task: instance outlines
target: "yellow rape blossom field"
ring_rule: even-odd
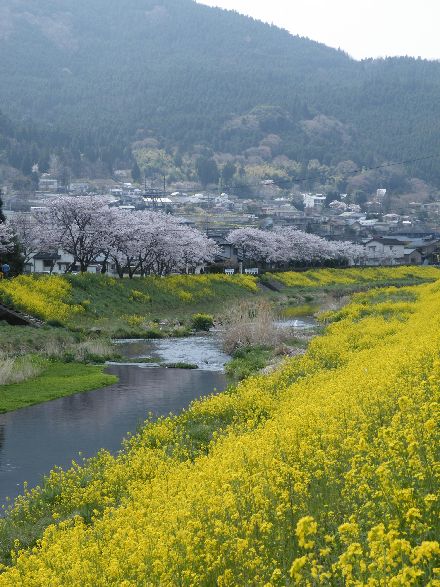
[[[226,276],[221,274],[205,275],[173,275],[163,278],[150,276],[143,278],[122,280],[102,275],[84,273],[79,275],[28,275],[9,280],[0,280],[0,297],[15,307],[45,320],[55,320],[64,324],[81,323],[89,324],[91,320],[103,318],[117,319],[127,310],[133,314],[133,309],[138,312],[163,311],[167,309],[179,309],[209,302],[217,303],[230,297],[256,293],[258,289],[256,279],[247,275]]]
[[[229,391],[195,403],[181,416],[149,423],[125,445],[125,450],[115,458],[106,452],[68,472],[54,471],[44,486],[19,499],[8,518],[17,522],[12,559],[0,575],[0,586],[220,586],[346,585],[359,587],[440,586],[439,463],[440,411],[440,281],[415,287],[374,289],[355,296],[348,306],[323,318],[327,325],[325,333],[312,341],[304,357],[288,359],[275,373],[251,377]],[[19,526],[27,519],[45,529],[35,546],[27,548]],[[0,520],[0,543],[11,544],[11,526]],[[50,499],[52,524],[48,525],[45,503]]]
[[[356,284],[405,280],[430,279],[434,280],[439,278],[439,272],[438,268],[430,266],[400,266],[398,267],[361,267],[342,269],[324,269],[310,270],[302,272],[288,272],[272,274],[266,274],[271,278],[276,280],[289,287],[299,286],[300,287],[315,287],[331,285],[349,285]]]
[[[58,319],[56,320],[63,321],[85,310],[79,305],[69,303],[72,290],[72,286],[64,277],[52,275],[41,278],[34,276],[20,276],[12,280],[4,280],[0,281],[0,296],[3,297],[6,295],[8,300],[16,307],[35,315],[45,320]]]

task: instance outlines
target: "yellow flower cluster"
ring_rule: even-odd
[[[236,389],[193,404],[183,416],[150,423],[126,444],[126,451],[115,458],[104,452],[84,467],[75,467],[67,473],[54,471],[48,486],[56,496],[53,512],[54,524],[48,527],[35,548],[18,550],[11,566],[0,575],[0,586],[164,586],[335,585],[381,587],[440,586],[439,506],[440,376],[440,282],[408,288],[402,298],[389,288],[381,298],[379,289],[362,295],[310,345],[304,357],[287,360],[277,372],[244,380]],[[33,519],[38,491],[20,500],[16,507]],[[369,307],[369,313],[359,313],[357,306]],[[194,432],[182,423],[192,421]],[[218,432],[202,436],[210,427]]]
[[[341,269],[325,269],[311,270],[303,272],[289,272],[273,274],[267,274],[272,278],[277,280],[289,287],[297,286],[302,287],[315,287],[333,285],[348,285],[366,282],[383,282],[413,280],[435,280],[440,278],[440,269],[430,266],[400,266],[398,267],[365,267]]]
[[[123,320],[128,324],[133,327],[139,327],[146,323],[147,319],[147,317],[145,316],[133,314],[134,315],[122,315],[121,318]]]
[[[72,286],[64,277],[52,275],[53,276],[20,276],[14,279],[0,281],[0,296],[3,294],[16,307],[22,310],[45,320],[54,320],[63,321],[85,310],[82,306],[69,303],[71,295]]]
[[[138,290],[132,290],[129,300],[132,301],[137,301],[147,303],[151,302],[151,297],[148,295]]]
[[[174,275],[163,278],[150,278],[155,288],[161,293],[165,293],[172,294],[180,300],[186,302],[196,302],[207,299],[214,298],[216,294],[214,287],[220,284],[232,284],[256,293],[258,289],[256,278],[248,275],[236,275],[230,276],[222,274],[210,274],[208,275]]]

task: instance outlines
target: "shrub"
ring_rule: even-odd
[[[280,343],[285,335],[283,331],[274,324],[274,319],[272,305],[267,301],[261,299],[257,301],[246,301],[235,304],[230,307],[228,311],[222,318],[220,323],[222,330],[222,337],[223,347],[226,352],[230,354],[236,350],[243,347],[251,347],[262,346],[273,347]]]
[[[184,369],[191,370],[198,369],[198,365],[189,363],[181,362],[176,362],[174,363],[170,363],[162,364],[163,367],[173,369]]]
[[[191,321],[191,325],[194,330],[201,331],[208,331],[212,327],[214,323],[214,319],[212,315],[208,314],[201,313],[193,314]]]

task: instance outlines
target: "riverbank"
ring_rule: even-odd
[[[191,327],[191,315],[202,312],[212,314],[221,313],[223,305],[238,299],[255,296],[259,291],[256,278],[243,275],[230,276],[222,275],[175,275],[164,278],[154,277],[121,280],[101,275],[86,274],[79,275],[51,276],[23,276],[0,284],[0,296],[12,305],[44,320],[50,325],[63,326],[72,331],[95,334],[100,333],[111,338],[149,338],[184,335]]]
[[[231,383],[236,383],[259,373],[267,374],[277,369],[286,359],[299,356],[304,355],[311,340],[320,333],[321,329],[318,324],[308,324],[297,321],[280,321],[277,326],[284,332],[279,341],[271,345],[264,345],[252,344],[243,346],[236,349],[232,354],[232,358],[225,366],[225,372],[228,378]],[[292,322],[299,322],[296,326]]]
[[[0,413],[6,412],[71,394],[101,387],[115,381],[104,373],[104,364],[106,360],[117,359],[120,355],[109,339],[97,335],[89,336],[68,330],[67,328],[46,326],[39,328],[24,326],[12,326],[0,321]]]
[[[118,381],[115,376],[104,373],[104,367],[81,364],[69,364],[47,360],[43,361],[39,360],[40,373],[35,377],[27,381],[6,385],[0,385],[0,413],[4,413],[58,398],[107,386]]]
[[[73,393],[100,387],[109,383],[101,367],[85,369],[85,365],[121,359],[118,349],[111,342],[111,338],[145,338],[154,339],[189,336],[195,328],[205,328],[210,316],[197,314],[210,311],[216,315],[222,312],[223,305],[236,299],[255,296],[258,291],[255,278],[244,276],[229,277],[224,275],[202,276],[173,276],[165,279],[155,278],[118,280],[104,276],[86,274],[74,276],[26,276],[0,283],[0,295],[4,302],[47,321],[43,328],[8,325],[0,321],[0,411],[7,411]],[[75,371],[82,376],[60,379],[56,375],[62,363],[67,372]],[[45,365],[44,373],[55,369],[54,377],[40,377],[41,365]]]
[[[16,279],[0,282],[0,297],[7,303],[45,320],[47,326],[40,328],[13,326],[0,322],[0,363],[14,361],[13,371],[22,370],[20,383],[13,383],[17,378],[4,379],[0,384],[24,385],[26,381],[36,381],[40,371],[32,366],[47,360],[67,364],[75,363],[81,373],[84,365],[118,359],[117,350],[111,345],[111,338],[146,338],[155,339],[187,336],[193,332],[195,313],[210,313],[216,321],[227,311],[244,300],[267,299],[274,306],[280,317],[288,318],[310,314],[320,309],[333,309],[346,302],[350,293],[392,283],[399,285],[419,283],[435,279],[440,270],[432,267],[397,268],[325,269],[300,273],[290,272],[264,275],[260,280],[250,276],[203,275],[199,276],[176,275],[165,278],[152,277],[120,280],[100,275],[38,276],[22,276]],[[303,352],[302,343],[293,342],[286,348],[261,349],[259,344],[240,356],[236,356],[229,370],[233,380],[239,380],[259,369],[278,362],[282,357]],[[67,388],[60,385],[59,396],[75,392],[70,384]],[[34,403],[39,395],[32,393],[28,396]],[[8,401],[7,406],[28,405],[20,402],[15,404]],[[85,385],[78,380],[78,391],[82,391]],[[91,378],[89,388],[99,380]],[[40,401],[46,401],[47,397],[42,392]],[[0,369],[0,376],[9,369]],[[50,398],[56,392],[52,387]]]
[[[1,576],[5,585],[43,582],[49,576],[61,584],[128,581],[137,584],[147,576],[156,584],[169,584],[173,577],[190,577],[189,582],[234,584],[246,585],[255,580],[260,584],[315,581],[316,574],[337,585],[346,582],[348,560],[351,580],[364,583],[367,577],[385,583],[411,570],[424,585],[432,582],[435,559],[439,551],[436,500],[438,481],[434,475],[438,428],[434,408],[439,388],[439,350],[438,283],[396,292],[395,288],[374,290],[357,297],[341,311],[327,316],[328,330],[313,340],[305,356],[287,361],[271,375],[252,377],[220,395],[197,402],[180,416],[146,424],[115,458],[104,452],[93,459],[64,473],[55,470],[42,487],[19,501],[0,526],[5,561],[13,566]],[[52,521],[56,520],[41,546],[32,552],[28,550]],[[11,564],[9,549],[22,550]],[[259,557],[242,556],[244,552],[262,553]],[[206,557],[216,562],[214,569],[206,564]],[[391,556],[391,563],[382,564],[382,556]]]

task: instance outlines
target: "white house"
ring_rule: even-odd
[[[365,243],[366,258],[365,261],[367,265],[375,266],[376,265],[397,265],[405,263],[405,243],[395,239],[389,238],[383,238],[377,237],[370,240]]]
[[[73,260],[73,256],[63,251],[60,250],[56,251],[41,251],[33,255],[29,262],[25,266],[24,270],[26,273],[63,274],[72,266]],[[88,269],[88,273],[99,273],[101,270],[101,264],[98,262],[91,264]],[[116,273],[109,268],[108,273],[115,275]],[[74,267],[73,271],[80,269]]]
[[[39,184],[39,190],[42,191],[47,191],[56,192],[58,189],[58,180],[52,177],[50,174],[45,173],[40,177]]]
[[[316,208],[325,206],[326,198],[327,197],[322,194],[317,194],[313,195],[313,194],[308,193],[306,194],[302,194],[303,198],[304,207],[307,208]]]

